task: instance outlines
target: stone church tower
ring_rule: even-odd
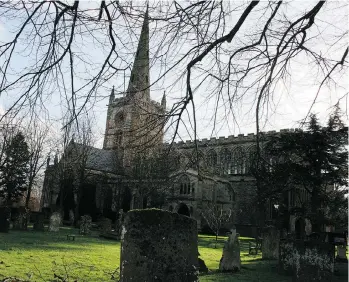
[[[125,167],[129,166],[134,156],[140,153],[147,154],[157,145],[161,145],[163,140],[163,129],[165,120],[166,102],[165,94],[162,99],[161,104],[151,100],[150,95],[149,60],[149,28],[148,9],[145,14],[142,29],[128,86],[126,93],[123,93],[123,97],[116,98],[114,87],[110,95],[107,116],[106,128],[103,149],[108,150],[115,150],[122,159]]]

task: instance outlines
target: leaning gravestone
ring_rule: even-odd
[[[49,227],[49,231],[56,232],[58,232],[61,224],[62,224],[62,217],[60,213],[58,212],[53,212],[51,216],[50,215]]]
[[[280,232],[276,227],[272,226],[268,226],[263,229],[262,236],[262,259],[278,259],[279,255],[279,250]]]
[[[4,232],[5,233],[9,232],[10,222],[10,213],[8,208],[4,207],[0,207],[0,232]]]
[[[146,210],[134,210],[130,211],[126,214],[122,228],[122,233],[120,271],[120,282],[133,281],[163,281],[180,282],[184,281],[189,282],[198,281],[198,265],[197,224],[194,219],[174,213],[166,211],[151,209]]]
[[[240,271],[241,266],[240,249],[239,238],[239,234],[237,233],[235,228],[231,230],[231,234],[228,237],[228,239],[224,246],[223,253],[222,257],[220,261],[219,268],[220,271],[229,272],[233,272]]]

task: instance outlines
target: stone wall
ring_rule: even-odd
[[[315,241],[289,240],[280,240],[279,259],[279,267],[280,271],[293,276],[295,281],[330,281],[334,270],[334,245],[326,243]]]
[[[165,281],[178,282],[185,281],[189,282],[194,281],[198,281],[198,259],[197,230],[196,221],[188,217],[173,213],[160,210],[150,209],[148,210],[132,210],[127,213],[122,228],[121,261],[120,282],[131,281]]]

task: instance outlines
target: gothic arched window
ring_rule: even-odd
[[[186,175],[182,175],[184,176],[181,176],[179,180],[180,190],[180,194],[190,194],[190,187],[191,189],[190,181],[189,177]]]
[[[251,174],[254,166],[256,164],[257,158],[257,150],[256,146],[252,146],[248,148],[247,152],[246,169],[246,173],[247,173]]]
[[[211,168],[216,166],[217,164],[217,153],[212,149],[208,152],[207,157],[207,163],[210,168],[211,166]]]
[[[192,154],[190,159],[191,161],[191,167],[195,169],[196,169],[199,164],[199,168],[201,168],[205,167],[205,160],[204,155],[202,151],[198,151],[198,153],[195,149]]]
[[[231,174],[232,164],[232,158],[231,151],[227,148],[225,148],[221,150],[220,154],[220,158],[222,170],[222,174]]]
[[[245,154],[244,150],[240,147],[237,147],[233,152],[233,167],[232,174],[245,174],[246,172],[246,161]]]

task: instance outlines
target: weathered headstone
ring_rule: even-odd
[[[4,207],[0,207],[0,232],[5,232],[5,233],[9,232],[10,224],[10,212],[8,208]]]
[[[222,257],[220,261],[219,267],[219,271],[232,272],[240,271],[241,265],[240,248],[239,239],[239,235],[240,234],[236,233],[236,229],[232,229],[227,241],[224,246],[223,253]]]
[[[115,232],[119,234],[121,234],[121,230],[124,218],[124,213],[122,209],[119,210],[119,215],[117,220],[115,224]]]
[[[69,219],[70,225],[72,225],[73,226],[75,221],[75,217],[74,212],[73,210],[69,210]]]
[[[61,224],[62,224],[62,217],[60,213],[58,212],[53,212],[51,216],[50,215],[49,227],[49,231],[54,232],[58,232]]]
[[[279,249],[280,233],[278,229],[276,227],[272,226],[268,226],[266,227],[265,227],[262,233],[262,259],[278,259],[279,253]]]
[[[44,223],[45,217],[44,213],[38,212],[34,212],[36,213],[32,213],[31,216],[34,222],[33,226],[33,230],[40,231],[44,231]]]
[[[99,220],[98,225],[99,229],[102,234],[109,232],[112,230],[112,224],[110,219],[108,218],[103,218]]]
[[[92,220],[91,216],[87,215],[85,215],[80,218],[80,228],[79,233],[85,235],[90,234],[91,232],[92,224]]]
[[[126,214],[122,228],[121,259],[120,282],[133,281],[156,281],[187,282],[198,281],[198,266],[197,225],[194,219],[171,212],[152,209],[147,210],[134,210],[130,211]]]
[[[13,227],[13,229],[20,230],[27,230],[28,223],[29,219],[29,213],[30,215],[29,209],[27,209],[24,207],[20,207],[17,212],[14,216]]]

